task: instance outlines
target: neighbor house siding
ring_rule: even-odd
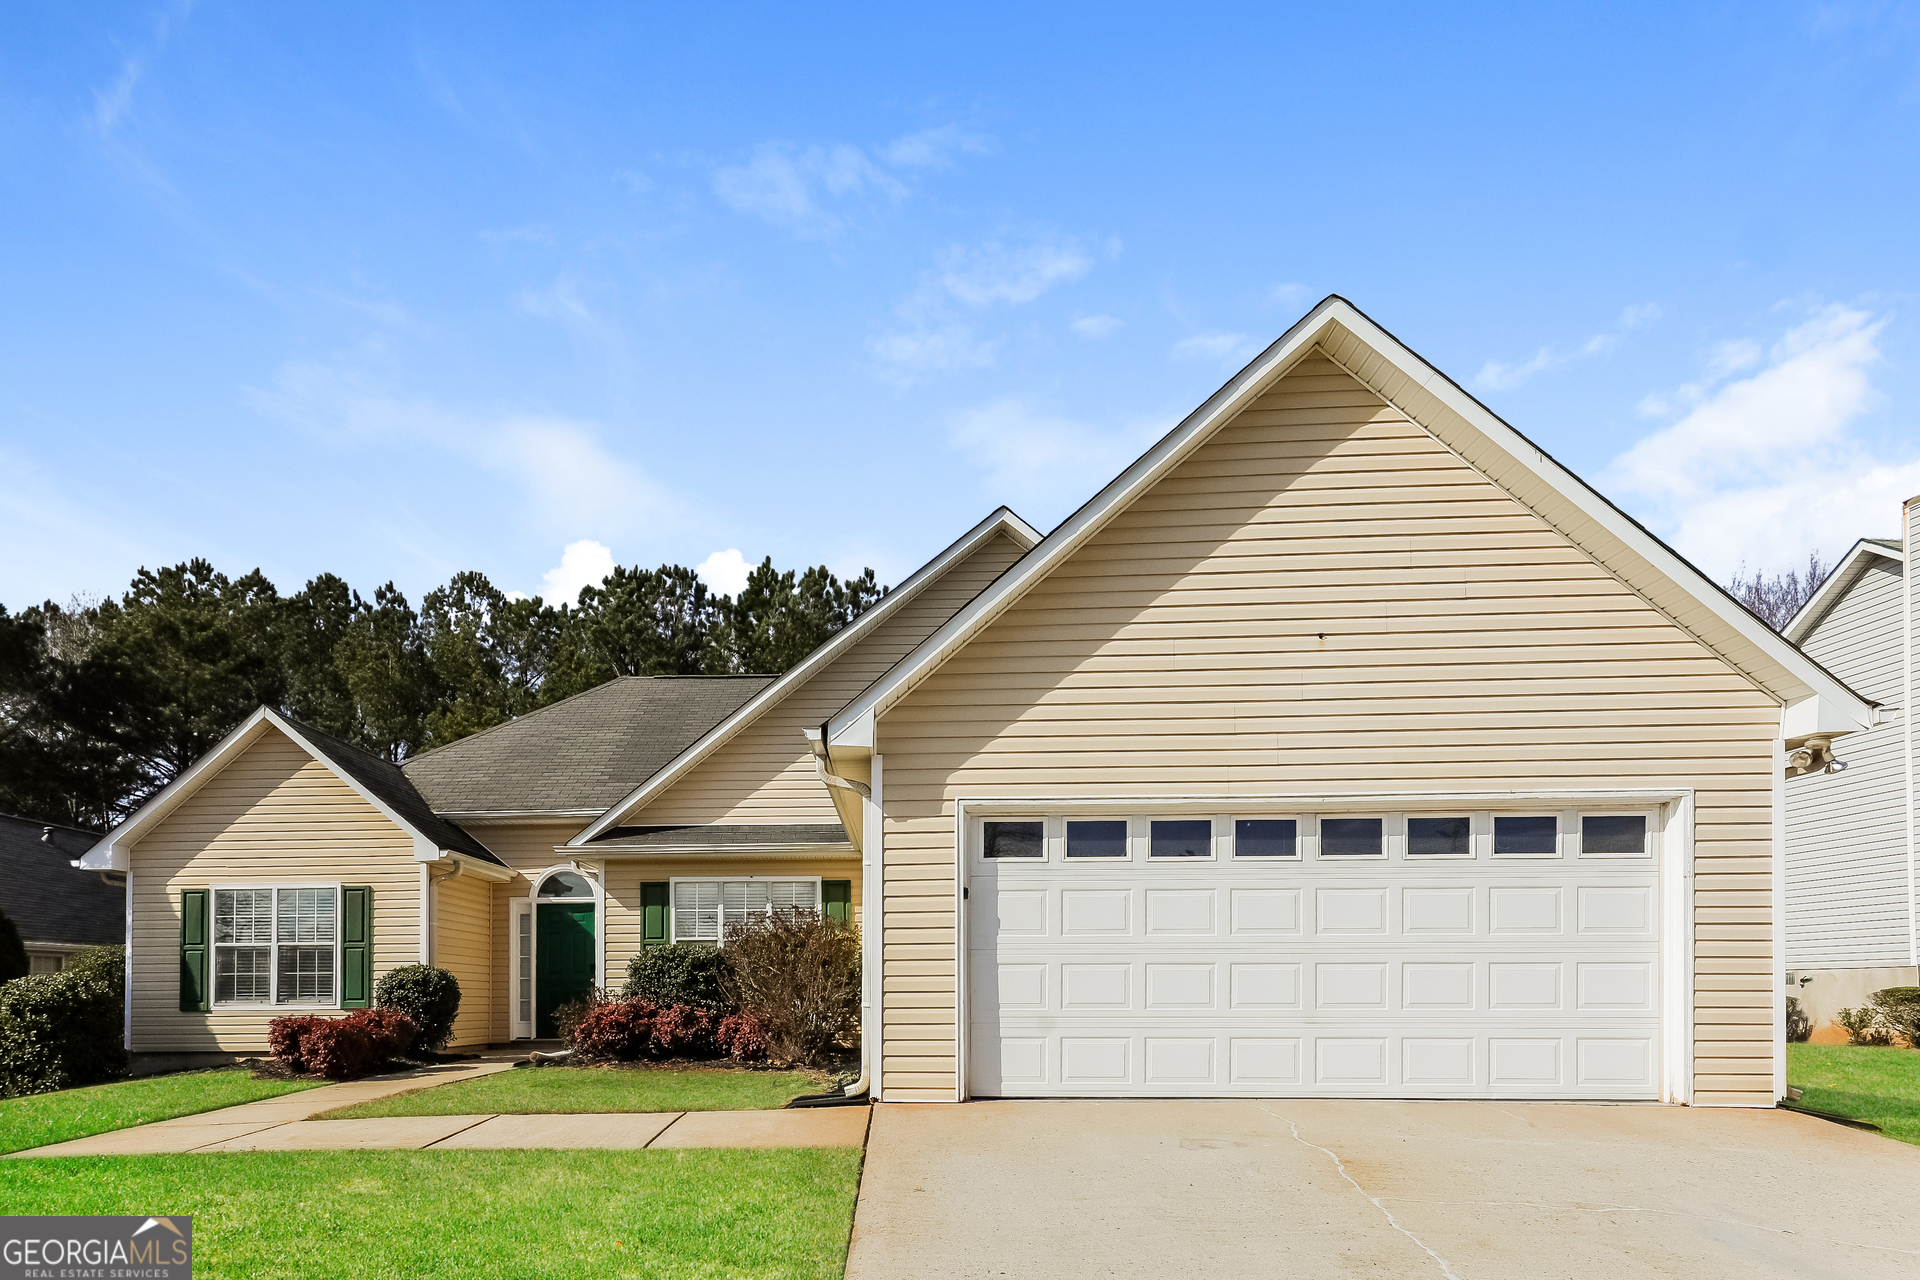
[[[627,824],[835,822],[839,819],[827,789],[819,780],[803,733],[828,719],[921,642],[1025,553],[1012,538],[997,534],[930,584],[826,667],[738,733],[640,811],[626,818]]]
[[[957,796],[1328,792],[1611,787],[1696,789],[1696,1101],[1772,1103],[1771,795],[1779,704],[1613,578],[1586,554],[1317,352],[1125,510],[880,719],[877,748],[885,755],[883,1088],[891,1100],[952,1098],[955,1084],[953,799]]]
[[[1845,772],[1813,774],[1787,780],[1787,966],[1791,968],[1870,967],[1910,963],[1909,887],[1907,866],[1901,672],[1903,586],[1899,561],[1874,555],[1802,642],[1804,650],[1864,696],[1886,704],[1890,722],[1838,739],[1835,752],[1848,764]]]
[[[131,851],[133,973],[132,1046],[137,1052],[264,1052],[269,1020],[288,1011],[267,1006],[216,1007],[210,1012],[179,1011],[180,891],[225,886],[323,884],[369,885],[373,888],[375,974],[419,960],[420,883],[411,837],[286,736],[271,728],[138,840]]]
[[[461,988],[461,1002],[450,1047],[482,1047],[492,1039],[493,1010],[495,1003],[494,941],[493,882],[464,874],[453,880],[441,880],[433,886],[432,963],[451,972]]]

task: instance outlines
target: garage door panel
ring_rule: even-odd
[[[1656,867],[1560,861],[1550,866],[1475,858],[1419,865],[1397,857],[1364,866],[1305,860],[1159,865],[1150,862],[974,866],[969,927],[969,1088],[979,1096],[1263,1096],[1643,1098],[1658,1097],[1658,900]]]

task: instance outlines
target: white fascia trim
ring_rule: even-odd
[[[1897,551],[1879,546],[1862,539],[1853,546],[1818,589],[1783,628],[1781,634],[1796,645],[1803,644],[1815,625],[1857,579],[1871,556],[1883,557],[1900,564],[1901,558]]]
[[[928,562],[853,622],[712,729],[573,838],[571,845],[584,845],[621,822],[675,782],[701,760],[812,677],[923,589],[996,534],[1005,534],[1028,551],[1043,541],[1038,531],[1003,505]]]
[[[420,832],[358,781],[340,770],[293,725],[270,707],[262,706],[121,824],[110,831],[78,861],[83,870],[128,870],[126,849],[147,829],[191,796],[270,727],[280,731],[413,840],[416,861],[437,861],[441,852],[434,840]]]
[[[1864,728],[1873,722],[1873,707],[1728,597],[1698,571],[1345,300],[1334,294],[1318,305],[1062,525],[1038,547],[829,722],[828,742],[838,745],[849,727],[864,716],[881,714],[1149,486],[1156,482],[1333,332],[1343,329],[1449,408],[1595,522],[1675,582],[1748,641],[1817,692],[1830,697]]]

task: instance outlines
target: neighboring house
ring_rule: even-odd
[[[1881,722],[1824,752],[1820,746],[1787,781],[1787,984],[1813,1022],[1817,1040],[1844,1040],[1832,1020],[1840,1008],[1864,1006],[1877,988],[1920,983],[1920,933],[1916,933],[1915,745],[1909,708],[1914,690],[1914,570],[1920,570],[1920,546],[1914,526],[1920,518],[1920,498],[1905,505],[1902,539],[1864,539],[1856,544],[1784,630],[1784,634],[1855,690],[1881,703]]]
[[[554,1002],[589,979],[611,984],[649,942],[719,939],[738,914],[814,903],[863,925],[866,1072],[882,1101],[1073,1095],[1582,1098],[1768,1106],[1784,1091],[1780,779],[1787,749],[1864,730],[1876,709],[1345,301],[1328,298],[1044,540],[1003,509],[780,679],[620,681],[393,768],[262,712],[87,855],[88,865],[129,870],[134,915],[129,1040],[134,1051],[257,1050],[274,1012],[352,1005],[387,966],[429,957],[461,975],[463,1045],[544,1035]]]
[[[125,931],[125,880],[117,874],[78,870],[72,863],[100,840],[99,832],[0,813],[0,910],[13,922],[26,948],[31,973],[59,973],[68,955],[90,947],[122,942]]]

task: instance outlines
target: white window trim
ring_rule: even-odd
[[[529,895],[509,899],[508,924],[509,954],[509,1007],[510,1039],[533,1039],[532,1002],[537,991],[537,975],[532,971],[536,960],[537,946],[526,949],[524,957],[528,968],[528,997],[529,1017],[523,1021],[519,1015],[519,971],[523,957],[520,924],[523,917],[529,922],[528,940],[534,942],[535,918],[533,908],[534,899]]]
[[[1232,860],[1260,864],[1295,865],[1304,861],[1307,848],[1314,834],[1314,815],[1293,813],[1255,812],[1237,812],[1224,817],[1224,837]],[[1292,821],[1295,825],[1294,852],[1289,855],[1244,855],[1239,852],[1237,840],[1237,823],[1243,821]]]
[[[589,883],[593,891],[592,902],[595,909],[595,986],[604,989],[607,985],[607,927],[605,863],[589,864],[570,861],[554,864],[530,873],[526,873],[530,888],[526,898],[534,915],[533,925],[535,990],[537,999],[538,933],[539,929],[537,907],[543,903],[554,904],[585,903],[590,900],[585,897],[540,897],[538,888],[554,873],[563,871],[579,875]]]
[[[1324,812],[1314,815],[1313,833],[1314,841],[1313,860],[1337,863],[1353,863],[1389,861],[1396,852],[1404,854],[1404,816],[1393,811],[1363,811],[1359,812]],[[1381,852],[1370,855],[1357,855],[1349,854],[1333,855],[1325,853],[1320,826],[1328,820],[1345,820],[1349,819],[1373,819],[1381,822]]]
[[[1220,861],[1219,848],[1219,821],[1214,815],[1189,814],[1149,814],[1140,821],[1139,833],[1141,861],[1159,865],[1177,865],[1206,864]],[[1152,823],[1157,822],[1194,822],[1207,821],[1210,825],[1206,854],[1192,857],[1172,856],[1155,856],[1152,852]]]
[[[342,1009],[342,963],[345,903],[343,882],[297,881],[229,883],[211,885],[207,911],[207,975],[209,1008],[213,1010]],[[279,965],[278,910],[278,890],[331,889],[334,893],[335,916],[333,952],[333,1000],[329,1002],[282,1002],[278,1000]],[[264,1002],[242,1001],[220,1001],[214,998],[218,988],[218,951],[222,949],[259,944],[216,943],[218,893],[236,891],[273,891],[274,940],[269,947],[270,999]]]
[[[1586,860],[1646,860],[1657,856],[1660,825],[1659,811],[1640,808],[1584,808],[1579,810],[1571,834],[1573,847],[1572,856]],[[1645,824],[1641,852],[1631,854],[1609,853],[1588,853],[1584,847],[1584,820],[1589,817],[1613,817],[1641,817]]]
[[[1059,822],[1059,861],[1077,864],[1100,865],[1129,863],[1135,860],[1134,855],[1131,825],[1125,817],[1111,814],[1099,815],[1084,815],[1070,812],[1056,819],[1049,819],[1049,827],[1055,822]],[[1127,829],[1122,838],[1122,853],[1116,857],[1068,857],[1067,824],[1072,822],[1119,822]],[[995,859],[994,861],[1020,862],[1033,860],[1013,859]]]
[[[773,882],[810,882],[814,885],[816,910],[824,910],[822,895],[823,876],[817,875],[691,875],[670,877],[668,906],[669,942],[675,944],[681,941],[677,927],[677,886],[682,883],[704,883],[719,884],[754,881]],[[723,907],[718,938],[693,938],[686,941],[706,943],[724,947],[726,922]],[[1041,859],[1017,859],[1022,862],[1035,862]]]
[[[1487,816],[1487,839],[1488,857],[1499,862],[1564,860],[1569,855],[1569,830],[1577,831],[1577,813],[1560,806],[1543,805],[1538,807],[1505,809],[1490,811]],[[1557,821],[1553,852],[1532,854],[1499,853],[1494,849],[1495,823],[1499,818],[1552,817]]]

